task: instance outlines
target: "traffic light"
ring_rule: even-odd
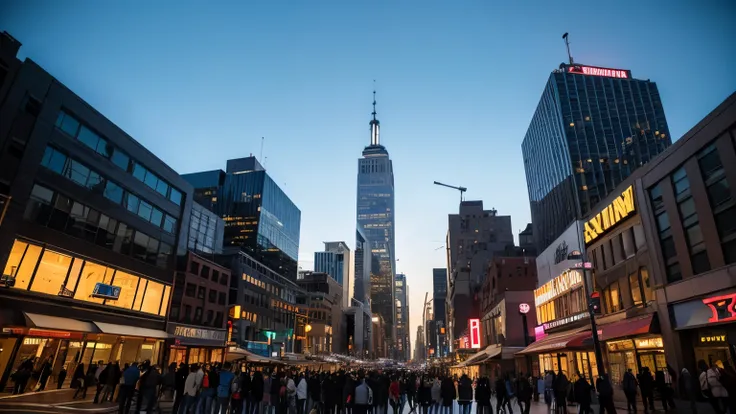
[[[592,306],[594,314],[600,314],[602,313],[601,306],[600,293],[596,291],[591,294],[590,306]]]

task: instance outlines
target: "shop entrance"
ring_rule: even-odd
[[[733,361],[731,358],[730,353],[728,347],[724,346],[725,347],[701,347],[695,348],[695,353],[696,361],[704,360],[709,366],[711,366],[719,361],[725,366],[728,365],[733,367],[734,365]]]

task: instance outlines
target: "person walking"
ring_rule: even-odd
[[[228,414],[230,407],[230,401],[233,393],[239,391],[235,375],[232,371],[232,364],[226,361],[219,373],[218,378],[218,385],[216,389],[216,396],[218,400],[218,409],[215,414]]]
[[[184,397],[184,391],[185,383],[189,373],[189,369],[187,365],[181,362],[177,371],[176,370],[174,384],[175,389],[174,396],[174,402],[172,408],[172,414],[178,414]]]
[[[490,382],[487,376],[483,376],[478,380],[475,391],[476,410],[478,414],[492,414],[491,395],[492,394],[491,389]]]
[[[454,414],[454,402],[457,398],[457,391],[454,382],[452,378],[445,376],[441,383],[441,395],[442,403],[441,414]]]
[[[430,414],[429,411],[433,404],[432,391],[433,381],[427,376],[423,376],[420,381],[419,386],[417,392],[417,402],[421,409],[421,414]]]
[[[721,380],[721,376],[722,374],[717,364],[718,363],[713,363],[710,368],[705,373],[706,385],[709,390],[714,408],[717,408],[717,413],[724,413],[728,411],[728,399],[729,395]]]
[[[460,409],[460,414],[470,414],[472,408],[473,394],[473,387],[472,380],[464,373],[461,377],[458,382],[457,392],[458,398],[458,402]]]
[[[690,373],[685,367],[681,371],[679,383],[680,395],[690,403],[690,409],[693,414],[697,414],[697,399],[696,388],[695,384],[694,379]]]
[[[119,399],[119,404],[118,408],[119,414],[127,414],[129,413],[135,391],[135,387],[140,377],[140,371],[135,363],[133,363],[123,372],[122,377],[123,382],[120,384]]]
[[[40,369],[40,373],[38,391],[43,391],[45,388],[48,380],[52,373],[52,358],[50,355],[42,365]]]
[[[306,414],[306,405],[308,397],[307,390],[307,380],[302,372],[299,377],[296,391],[297,405],[297,414]]]
[[[529,414],[530,410],[530,405],[533,394],[531,375],[530,373],[526,378],[521,372],[516,382],[517,397],[517,401],[519,408],[521,414]]]
[[[58,374],[57,379],[57,388],[59,391],[62,387],[64,382],[67,375],[67,367],[65,363]]]
[[[204,375],[198,364],[193,364],[185,382],[183,396],[184,397],[183,404],[181,408],[180,414],[187,414],[191,408],[195,408],[196,411],[199,393],[201,388]]]
[[[390,384],[389,389],[389,403],[391,406],[394,414],[400,414],[399,408],[400,398],[400,388],[399,381],[398,377],[394,377]]]
[[[76,399],[81,391],[81,400],[86,398],[87,391],[90,386],[96,386],[96,379],[95,375],[96,375],[97,368],[96,364],[92,363],[86,373],[80,387],[76,389],[73,399]]]
[[[616,410],[613,401],[613,389],[607,375],[603,374],[605,375],[600,375],[596,382],[596,390],[598,391],[599,405],[600,406],[599,413],[602,414],[606,412],[609,414],[616,414]]]
[[[495,386],[497,406],[497,412],[499,413],[506,408],[507,406],[508,410],[507,414],[512,414],[513,410],[509,400],[508,389],[505,382],[504,378],[499,373],[496,380]]]
[[[544,395],[545,403],[547,406],[547,410],[550,411],[554,396],[554,391],[553,389],[555,378],[553,371],[547,371],[545,375],[543,383],[544,385]]]
[[[432,409],[430,410],[432,414],[440,414],[440,410],[442,399],[442,395],[441,382],[439,377],[435,377],[432,383],[431,393],[432,399]]]
[[[355,401],[354,414],[367,414],[369,408],[373,403],[373,392],[367,383],[365,378],[361,376],[359,379],[360,384],[356,387],[355,394]]]
[[[150,361],[146,360],[143,364],[138,396],[136,407],[136,413],[141,414],[141,407],[145,407],[146,414],[147,413],[151,413],[158,400],[157,401],[159,387],[162,383],[162,378],[157,365],[151,365]],[[143,404],[145,401],[145,406]]]
[[[641,372],[638,377],[638,383],[642,398],[644,409],[644,413],[648,414],[651,409],[652,413],[654,410],[654,380],[648,367],[643,367]]]
[[[554,397],[555,401],[556,408],[556,412],[562,413],[566,413],[567,409],[567,398],[569,386],[570,384],[568,379],[562,370],[560,369],[555,377],[553,384]]]
[[[638,382],[633,374],[632,369],[628,369],[626,373],[624,374],[623,379],[622,387],[627,401],[627,411],[637,413],[637,407],[636,398],[637,394]]]
[[[575,399],[579,405],[579,410],[578,414],[593,414],[593,411],[591,407],[591,386],[586,379],[582,374],[583,373],[578,372],[578,379],[573,385]]]

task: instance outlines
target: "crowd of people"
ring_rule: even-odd
[[[94,392],[94,403],[117,402],[120,413],[141,412],[154,413],[162,400],[173,403],[172,414],[389,414],[388,407],[395,413],[408,413],[435,414],[455,414],[455,406],[459,407],[459,414],[470,414],[474,403],[478,414],[512,413],[528,414],[532,400],[542,396],[550,412],[567,413],[568,402],[576,406],[578,413],[592,413],[591,405],[595,394],[601,412],[615,413],[614,388],[607,376],[599,376],[593,385],[580,373],[570,380],[565,373],[548,371],[540,378],[524,375],[494,373],[493,379],[486,376],[472,379],[466,375],[455,377],[435,372],[377,370],[344,370],[333,372],[282,367],[247,369],[245,364],[217,363],[200,365],[172,364],[164,369],[147,361],[122,366],[117,362],[98,361],[86,367],[81,363],[76,365],[71,380],[75,398],[86,399],[89,391]],[[644,366],[636,376],[630,368],[623,376],[621,387],[626,398],[628,411],[636,413],[639,395],[646,413],[655,410],[655,394],[660,401],[664,412],[675,408],[675,395],[689,405],[692,412],[697,413],[697,401],[707,400],[716,414],[736,414],[736,370],[717,361],[709,366],[705,361],[698,361],[699,375],[693,375],[684,367],[678,375],[670,366],[653,374]],[[30,358],[22,362],[11,378],[14,382],[13,393],[18,394],[28,389],[42,390],[52,381],[50,361],[40,362]],[[67,374],[65,366],[56,377],[57,388],[61,388]]]

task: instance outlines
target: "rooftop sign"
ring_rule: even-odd
[[[633,187],[629,186],[622,194],[588,221],[584,226],[584,233],[586,246],[592,242],[604,233],[615,226],[630,215],[635,212],[635,208]]]
[[[587,66],[577,65],[567,66],[568,73],[579,74],[594,76],[608,77],[626,79],[631,79],[630,71],[626,70],[606,68]]]

